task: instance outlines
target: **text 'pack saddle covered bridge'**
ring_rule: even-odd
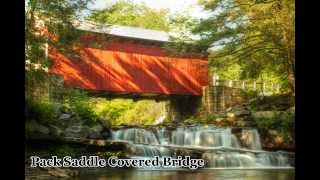
[[[193,95],[197,96],[202,95],[202,87],[208,85],[208,63],[207,58],[201,58],[174,56],[166,49],[162,47],[163,43],[169,42],[169,35],[165,32],[132,27],[118,26],[100,26],[86,22],[82,22],[76,27],[81,33],[79,42],[75,50],[79,56],[71,56],[61,52],[50,46],[48,53],[50,58],[54,62],[49,72],[63,76],[66,87],[68,86],[93,91],[98,91],[116,93],[155,94],[162,95]]]

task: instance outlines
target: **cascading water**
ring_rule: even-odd
[[[220,129],[213,127],[193,127],[189,128],[178,128],[174,131],[172,133],[172,144],[175,145],[187,146],[210,147],[231,147],[238,148],[240,147],[237,138],[231,133],[231,129],[229,128],[224,129]]]
[[[131,142],[138,144],[159,144],[158,140],[155,135],[155,134],[147,130],[143,129],[133,128],[128,128],[130,129],[125,129],[116,131],[112,133],[112,136],[114,140],[123,140]]]
[[[184,151],[193,152],[202,152],[199,158],[203,158],[206,162],[206,167],[211,168],[250,168],[291,167],[291,163],[292,159],[288,153],[280,152],[270,152],[262,150],[259,134],[256,129],[242,129],[238,135],[232,133],[232,129],[205,125],[207,126],[179,127],[171,131],[165,127],[157,127],[152,130],[149,130],[141,128],[132,128],[115,130],[112,134],[113,135],[112,139],[127,141],[132,143],[132,157],[139,157],[168,156],[175,157],[180,152]]]
[[[257,130],[255,129],[243,129],[242,131],[241,138],[247,146],[251,149],[261,150],[261,142],[259,134]]]

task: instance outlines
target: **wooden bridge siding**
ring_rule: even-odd
[[[51,72],[63,75],[66,85],[89,90],[98,90],[116,92],[150,93],[167,94],[194,95],[202,95],[202,86],[207,85],[207,61],[199,59],[174,58],[163,56],[162,51],[157,52],[153,46],[151,53],[144,47],[138,47],[138,51],[134,51],[134,47],[130,46],[123,46],[117,52],[117,46],[105,47],[103,49],[91,48],[80,48],[81,55],[81,59],[76,59],[68,57],[52,49],[49,52],[50,58],[54,60],[54,65],[50,70]],[[141,54],[141,52],[146,52],[146,54]]]

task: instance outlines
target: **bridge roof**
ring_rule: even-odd
[[[170,37],[169,33],[162,31],[146,29],[142,28],[125,26],[115,25],[103,25],[88,21],[79,21],[75,23],[75,27],[80,30],[107,34],[116,36],[132,38],[148,40],[164,42],[169,42],[169,37]]]

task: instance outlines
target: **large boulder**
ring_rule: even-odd
[[[87,138],[92,139],[104,139],[102,135],[98,132],[94,131],[91,129],[88,134]]]
[[[64,133],[64,137],[69,137],[80,138],[84,138],[88,137],[89,134],[91,130],[92,129],[87,126],[81,125],[73,125],[73,126],[66,128]]]
[[[92,128],[91,126],[91,130],[99,133],[105,128],[101,125],[99,124],[94,125]]]
[[[60,115],[58,119],[61,120],[70,120],[72,116],[73,115],[68,113],[64,113]]]
[[[103,139],[108,139],[112,138],[112,131],[110,130],[105,130],[101,132],[101,135]]]
[[[49,125],[50,134],[57,137],[62,136],[63,132],[63,131],[60,127],[53,125]]]
[[[97,121],[104,129],[111,129],[111,125],[112,126],[110,122],[107,120],[102,118],[98,118]]]
[[[104,129],[101,124],[98,124],[90,128],[87,138],[92,139],[103,139],[103,135],[102,137],[101,133]]]
[[[236,106],[230,107],[227,109],[226,110],[226,114],[227,118],[232,119],[240,117],[243,117],[250,116],[251,113],[248,107],[248,104],[240,104],[242,105],[238,105]]]

